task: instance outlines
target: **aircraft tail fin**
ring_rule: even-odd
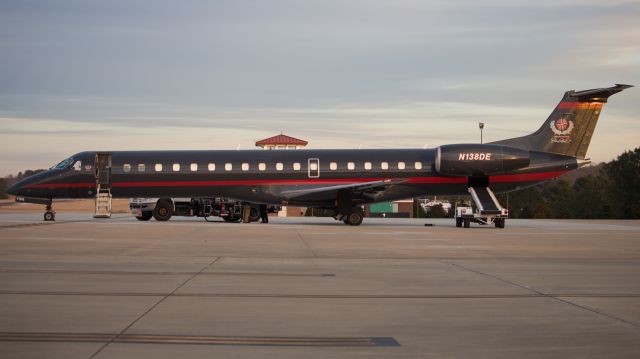
[[[540,128],[530,135],[498,141],[492,143],[530,150],[548,152],[572,156],[580,159],[584,159],[603,106],[610,96],[633,86],[629,85],[617,84],[613,87],[579,91],[567,91],[560,102]]]

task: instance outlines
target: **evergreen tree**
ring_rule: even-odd
[[[606,164],[604,170],[609,179],[608,190],[614,202],[612,210],[617,217],[622,218],[640,218],[640,146],[632,151],[627,151],[622,154],[616,159]]]
[[[506,206],[508,202],[509,216],[512,218],[549,218],[551,214],[551,211],[537,188],[530,188],[513,192],[499,196],[500,203]]]
[[[601,175],[595,176],[589,175],[589,176],[578,178],[575,182],[573,186],[574,195],[571,207],[572,212],[576,218],[611,218],[612,215],[609,203],[609,197],[607,180],[606,176]]]
[[[7,186],[7,182],[5,178],[0,178],[0,199],[4,199],[8,198],[8,195],[6,193]]]
[[[573,199],[574,195],[573,190],[567,181],[561,179],[548,184],[543,188],[541,194],[551,211],[549,218],[558,218],[562,219],[575,218],[572,209]]]

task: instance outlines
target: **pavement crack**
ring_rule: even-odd
[[[312,254],[314,258],[319,258],[317,254],[297,229],[294,229],[295,232],[300,239],[309,250]]]
[[[640,328],[640,324],[630,321],[624,319],[597,309],[582,305],[576,303],[541,291],[534,288],[523,285],[497,276],[467,267],[457,263],[444,260],[441,260],[442,263],[449,264],[464,270],[468,271],[512,285],[536,294],[542,297],[546,297],[578,308],[616,321],[630,325],[636,328]]]
[[[117,335],[113,336],[110,340],[98,349],[90,358],[90,359],[94,358],[108,346],[115,341],[134,325],[138,322],[159,305],[168,298],[174,294],[189,282],[203,272],[209,268],[222,257],[215,257],[212,261],[203,267],[199,272],[195,273],[188,278],[179,285],[170,293],[164,296],[160,299],[153,305],[147,310],[139,316],[121,331]]]

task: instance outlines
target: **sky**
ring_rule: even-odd
[[[484,142],[529,134],[539,127],[566,91],[605,87],[620,83],[640,86],[640,1],[612,0],[461,1],[453,0],[417,1],[260,0],[172,1],[4,0],[0,2],[0,175],[15,174],[26,169],[46,168],[75,153],[87,150],[254,149],[254,141],[282,133],[310,141],[309,148],[419,148],[479,141],[478,122],[485,122]],[[603,111],[587,155],[595,162],[611,160],[621,153],[640,146],[640,88],[635,87],[613,96]]]

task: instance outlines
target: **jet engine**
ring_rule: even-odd
[[[437,152],[435,160],[435,170],[442,175],[455,176],[485,176],[499,174],[524,168],[529,166],[530,162],[530,155],[529,151],[507,146],[487,144],[454,144],[452,145],[444,145],[437,148]]]

